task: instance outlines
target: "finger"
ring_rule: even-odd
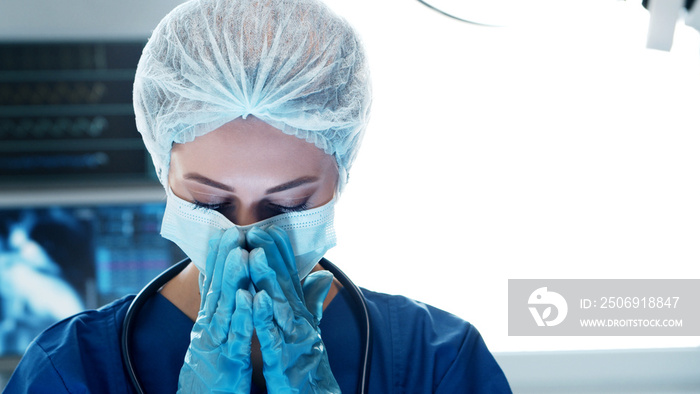
[[[277,361],[277,357],[275,349],[279,349],[283,345],[283,341],[281,333],[276,325],[274,321],[273,305],[273,301],[263,289],[262,291],[257,292],[253,300],[253,319],[254,327],[260,343],[263,354],[263,359],[266,365],[271,365]]]
[[[278,281],[278,277],[276,273],[268,264],[265,251],[259,247],[251,251],[249,255],[249,266],[251,279],[257,289],[266,291],[268,296],[273,298],[276,302],[287,302],[287,297],[280,285]]]
[[[259,341],[264,364],[264,373],[268,389],[272,392],[278,392],[283,388],[299,388],[309,383],[308,379],[312,377],[307,372],[297,373],[288,373],[292,370],[299,370],[309,371],[319,367],[319,362],[327,364],[327,358],[321,359],[325,357],[325,348],[318,332],[302,320],[301,324],[288,331],[281,325],[278,317],[284,306],[276,302],[268,296],[266,292],[262,291],[256,294],[253,301],[253,322]],[[340,392],[336,389],[327,391],[324,387],[321,392]],[[290,315],[292,309],[287,308]]]
[[[213,273],[214,268],[217,266],[216,261],[219,255],[219,248],[228,246],[231,249],[237,247],[242,247],[245,240],[238,229],[234,227],[225,231],[220,238],[216,238],[209,240],[209,252],[207,256],[207,260],[205,266],[205,280],[204,285],[206,286],[205,291],[208,291],[209,286]]]
[[[280,388],[284,387],[289,388],[290,384],[287,379],[284,372],[286,368],[285,359],[279,356],[284,349],[284,341],[281,332],[274,322],[273,313],[273,301],[265,291],[260,291],[255,296],[253,302],[253,322],[260,346],[264,366],[263,371],[268,389]],[[291,360],[286,360],[287,363]]]
[[[250,284],[249,259],[249,252],[239,247],[231,251],[227,257],[225,264],[222,287],[222,293],[231,295],[235,294],[238,289],[247,289]]]
[[[239,288],[236,282],[244,281],[247,276],[247,252],[238,247],[230,251],[224,265],[222,285],[220,295],[209,329],[212,334],[214,342],[218,344],[223,343],[229,333],[236,298],[236,292]],[[235,279],[235,277],[243,277],[243,279]]]
[[[292,280],[292,275],[287,268],[287,263],[285,263],[281,253],[272,237],[265,231],[258,228],[253,228],[246,234],[246,238],[248,245],[254,248],[259,248],[264,250],[268,266],[276,273],[277,281],[285,294],[285,298],[289,301],[293,308],[301,313],[306,310],[302,300],[303,296],[297,274],[294,274],[294,280]],[[275,294],[269,294],[274,297]],[[290,251],[292,246],[289,246]]]
[[[236,293],[235,297],[236,301],[228,336],[226,343],[225,357],[220,357],[219,376],[227,381],[226,388],[226,392],[239,393],[246,393],[250,392],[251,379],[252,375],[251,352],[251,344],[253,333],[253,319],[252,312],[253,296],[247,291],[243,289],[239,289]]]
[[[218,241],[214,240],[210,241],[210,246],[215,246],[209,252],[206,264],[205,271],[209,273],[208,279],[206,275],[201,291],[202,301],[200,305],[200,310],[204,310],[205,314],[211,316],[214,312],[220,293],[225,262],[230,250],[237,248],[241,241],[240,231],[236,228],[232,228],[225,231],[221,238]]]
[[[256,227],[254,227],[246,233],[246,240],[251,249],[260,248],[264,250],[269,266],[275,271],[282,286],[293,289],[293,285],[291,283],[290,273],[278,248],[271,236],[265,231]]]
[[[219,272],[214,269],[217,267],[216,258],[218,254],[219,246],[221,239],[210,240],[210,249],[205,268],[205,273],[202,278],[201,271],[200,274],[201,283],[200,290],[200,308],[197,319],[204,324],[208,324],[211,320],[218,304],[218,298],[219,292],[212,292],[212,287],[219,287],[218,285],[214,285],[215,278],[220,277]]]
[[[284,262],[288,272],[290,273],[290,278],[295,290],[301,298],[302,294],[299,276],[293,249],[290,239],[285,231],[277,225],[271,225],[265,230],[273,240]]]
[[[291,319],[296,315],[312,323],[314,322],[314,317],[300,298],[294,292],[286,291],[281,283],[277,274],[269,265],[269,261],[266,257],[266,253],[262,248],[258,248],[251,251],[249,260],[251,275],[251,279],[257,288],[267,291],[268,296],[272,298],[276,305],[281,304],[285,305],[285,311],[289,310],[292,317],[285,315],[280,317],[280,325],[287,324],[287,319]]]
[[[204,299],[210,288],[214,269],[219,246],[221,239],[219,238],[209,240],[208,244],[209,246],[209,250],[205,264],[205,272],[200,272],[200,292],[202,303],[200,306],[200,310],[202,310],[204,305]]]
[[[247,290],[239,289],[236,293],[235,310],[232,316],[231,324],[227,341],[228,353],[231,362],[237,366],[234,370],[240,371],[244,374],[250,371],[251,365],[250,359],[251,347],[251,343],[254,329],[253,318],[253,297]]]
[[[288,235],[282,228],[278,226],[273,224],[263,230],[268,233],[275,243],[288,268],[289,272],[296,272],[296,264],[289,264],[294,262],[294,253],[291,241]]]
[[[265,292],[264,298],[269,298],[274,306],[274,317],[284,333],[291,329],[295,315],[290,303],[282,289],[276,278],[276,274],[267,264],[265,257],[265,252],[261,249],[254,249],[250,254],[250,260],[251,278],[256,285],[260,290]],[[304,308],[304,318],[310,318],[309,312]]]
[[[303,288],[304,295],[307,308],[315,318],[314,323],[317,326],[321,320],[323,312],[323,304],[331,287],[334,278],[331,272],[323,270],[309,274],[304,281]]]

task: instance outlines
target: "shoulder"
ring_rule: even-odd
[[[392,324],[400,326],[406,326],[404,329],[420,331],[425,335],[435,335],[443,337],[448,336],[455,336],[459,337],[471,331],[478,333],[476,329],[468,322],[459,317],[430,305],[404,296],[381,293],[362,289],[364,295],[374,322],[381,325]]]
[[[35,339],[35,345],[44,349],[50,354],[63,348],[77,346],[85,346],[91,341],[98,340],[105,336],[119,333],[125,315],[133,296],[126,296],[95,310],[87,310],[72,316],[53,325],[47,329]]]
[[[49,327],[31,343],[8,383],[7,393],[24,392],[54,392],[84,390],[93,392],[108,385],[113,386],[105,392],[120,391],[127,391],[119,382],[123,379],[119,341],[122,321],[133,296],[127,296],[96,310],[85,311],[63,320]]]
[[[405,372],[406,389],[428,384],[432,387],[424,387],[425,391],[436,392],[509,393],[510,389],[504,374],[488,349],[479,331],[470,323],[455,315],[419,301],[402,296],[384,294],[362,289],[372,320],[373,334],[379,342],[378,347],[391,354],[394,373]],[[411,371],[420,371],[433,373],[429,382],[422,382],[419,377],[414,382]]]

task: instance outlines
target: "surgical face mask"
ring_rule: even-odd
[[[205,272],[205,265],[210,249],[209,240],[221,238],[225,230],[235,227],[245,233],[253,227],[263,228],[268,225],[274,224],[284,230],[289,237],[295,256],[299,279],[306,277],[327,251],[337,244],[333,224],[335,198],[323,206],[308,210],[281,214],[250,225],[242,226],[236,225],[218,211],[201,208],[176,196],[167,187],[167,198],[161,230],[161,235],[181,248],[201,272]]]

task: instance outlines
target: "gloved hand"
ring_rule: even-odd
[[[253,319],[256,332],[260,343],[263,361],[263,373],[266,381],[268,392],[283,393],[291,392],[310,393],[339,393],[340,389],[331,371],[326,350],[321,338],[318,325],[322,314],[322,305],[334,278],[330,272],[322,271],[311,274],[306,278],[303,289],[299,280],[292,248],[286,233],[278,227],[271,226],[264,230],[253,228],[245,235],[250,252],[249,258],[251,278],[258,290],[253,302]]]
[[[207,258],[205,273],[200,274],[201,307],[191,333],[191,341],[179,376],[178,393],[235,393],[250,392],[252,370],[250,356],[253,331],[252,306],[253,296],[246,290],[250,283],[248,263],[248,252],[241,248],[244,239],[237,228],[232,228],[224,233],[221,239],[212,241],[210,254]]]

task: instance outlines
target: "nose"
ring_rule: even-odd
[[[229,219],[235,224],[240,226],[244,226],[248,225],[253,224],[262,220],[257,213],[253,206],[249,205],[244,206],[239,206],[235,213],[235,217]]]

